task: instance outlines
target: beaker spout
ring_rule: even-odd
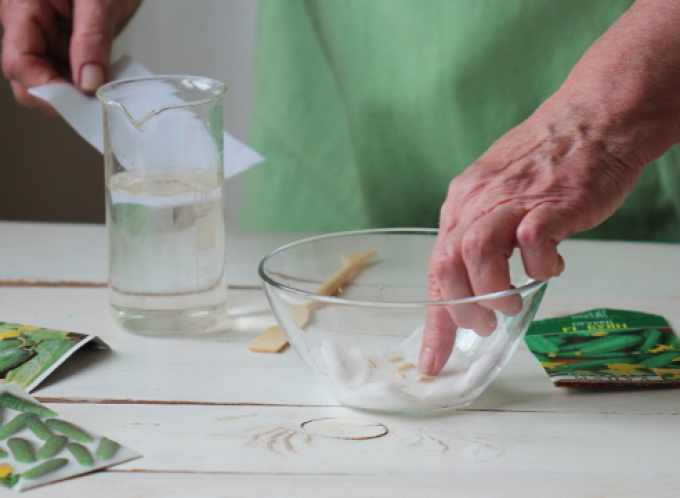
[[[187,76],[153,76],[145,78],[139,78],[132,80],[118,80],[105,85],[98,90],[97,96],[104,105],[118,109],[131,125],[140,132],[143,125],[153,117],[168,110],[175,109],[191,108],[218,103],[226,92],[226,88],[222,82],[206,78]]]
[[[124,105],[119,102],[112,102],[111,105],[119,109],[134,128],[142,132],[142,126],[153,117],[167,110],[171,109],[186,108],[188,104],[184,103],[171,104],[155,108],[148,112],[139,119],[135,119]]]

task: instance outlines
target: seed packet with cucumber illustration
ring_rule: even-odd
[[[593,309],[582,313],[537,321],[531,325],[525,338],[526,344],[542,365],[555,386],[562,387],[615,386],[680,386],[680,340],[662,316],[634,311],[610,309]]]
[[[107,345],[96,336],[6,322],[0,321],[0,384],[7,382],[13,382],[30,392],[59,366],[63,363],[75,352],[86,344],[90,344],[103,349],[108,349]]]
[[[12,383],[0,386],[0,483],[16,491],[21,491],[114,465],[139,457],[140,455],[112,440],[98,435],[82,427],[65,420],[52,410],[39,403],[16,384]]]

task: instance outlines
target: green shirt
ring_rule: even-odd
[[[261,0],[258,33],[252,144],[267,160],[246,174],[241,211],[242,229],[305,231],[334,231],[374,227],[407,226],[435,227],[450,181],[480,156],[496,139],[529,116],[560,85],[584,51],[632,4],[629,0]],[[646,168],[641,180],[623,206],[605,223],[582,235],[587,237],[638,240],[680,241],[680,156],[674,149],[663,158]]]

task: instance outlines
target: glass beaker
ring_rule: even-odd
[[[109,296],[113,318],[124,330],[143,335],[167,335],[199,333],[219,328],[227,319],[227,292],[225,276],[225,235],[223,201],[223,150],[222,99],[227,89],[222,82],[202,77],[178,75],[149,77],[115,81],[101,87],[96,94],[103,105],[105,170],[109,248]]]

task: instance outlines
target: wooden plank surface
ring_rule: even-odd
[[[337,401],[291,349],[275,355],[250,352],[246,346],[259,332],[273,323],[273,319],[266,309],[266,301],[260,290],[241,290],[232,292],[234,305],[244,313],[236,317],[232,329],[221,334],[175,339],[158,339],[133,336],[118,329],[107,315],[106,289],[58,288],[0,288],[0,315],[2,319],[99,335],[111,345],[113,352],[81,352],[56,371],[35,394],[43,399],[56,399],[156,403],[182,402],[189,403],[303,405],[338,405]],[[600,390],[554,388],[540,366],[522,345],[511,361],[494,382],[470,408],[484,410],[538,411],[573,413],[673,414],[680,412],[680,389],[636,389]]]
[[[39,223],[13,222],[2,221],[0,225],[0,239],[2,243],[0,266],[0,282],[60,282],[105,284],[107,280],[107,267],[106,256],[107,252],[106,233],[103,225],[93,224]]]
[[[112,346],[113,352],[80,352],[33,394],[67,418],[122,442],[145,456],[107,471],[29,492],[31,496],[172,497],[213,496],[370,497],[454,496],[475,497],[578,496],[597,497],[678,496],[680,484],[675,475],[675,434],[680,407],[680,389],[555,389],[532,355],[522,346],[502,373],[474,403],[461,411],[426,417],[403,417],[361,412],[342,407],[291,349],[275,356],[247,351],[249,341],[274,322],[262,290],[255,288],[254,267],[266,251],[301,234],[253,234],[240,237],[232,247],[232,282],[239,282],[229,295],[233,319],[221,333],[187,338],[159,339],[137,337],[119,330],[108,315],[107,291],[104,287],[24,285],[6,285],[19,280],[86,282],[102,285],[102,226],[59,226],[0,222],[0,236],[10,241],[0,252],[0,319],[99,335]],[[661,314],[680,330],[680,245],[569,241],[561,246],[568,266],[563,276],[551,282],[538,319],[600,307],[626,308]],[[384,436],[361,439],[328,436],[354,434],[384,426]]]
[[[557,461],[552,470],[540,473],[515,471],[512,467],[490,475],[483,471],[432,473],[386,475],[316,475],[204,473],[158,473],[113,471],[99,472],[54,485],[31,490],[29,496],[39,498],[66,498],[95,496],[99,498],[119,497],[134,498],[260,498],[265,497],[288,498],[345,498],[349,497],[368,498],[411,498],[418,496],[437,498],[520,498],[548,496],[552,498],[645,498],[650,497],[675,498],[680,490],[676,474],[643,474],[615,468],[605,473],[592,473],[587,471],[588,462],[584,460],[582,469],[577,472],[561,472]]]
[[[627,297],[634,299],[638,296],[668,295],[669,289],[677,297],[680,293],[677,272],[680,267],[680,244],[661,244],[568,240],[559,245],[566,262],[566,269],[563,275],[551,282],[549,294],[564,291],[573,297],[580,295],[603,297],[608,296],[612,302]],[[12,222],[0,221],[0,238],[3,242],[0,263],[0,282],[82,282],[103,285],[107,282],[106,243],[106,231],[103,225]],[[233,232],[228,234],[228,280],[231,285],[260,285],[256,270],[260,260],[269,251],[285,243],[305,237],[311,234],[280,232]]]
[[[676,455],[677,443],[674,437],[658,438],[658,434],[674,434],[677,430],[677,415],[571,414],[543,413],[454,412],[444,416],[419,418],[368,414],[340,407],[175,406],[170,409],[166,406],[89,405],[85,407],[56,407],[63,416],[91,426],[99,433],[108,434],[140,452],[145,457],[116,466],[119,470],[253,473],[393,475],[399,473],[435,472],[444,474],[485,471],[492,475],[510,467],[515,471],[540,473],[554,470],[557,462],[561,471],[575,474],[584,469],[584,457],[602,451],[608,456],[588,461],[588,471],[595,473],[627,468],[641,474],[676,472],[677,460],[670,458],[663,462],[659,455]],[[385,436],[365,439],[345,439],[345,433],[339,430],[337,438],[319,435],[305,429],[305,422],[320,419],[332,422],[367,421],[385,426],[388,430]]]
[[[659,434],[673,434],[677,427],[677,416],[644,415],[460,412],[441,417],[414,418],[367,414],[343,408],[223,406],[188,406],[64,405],[57,403],[49,405],[68,418],[117,439],[143,453],[144,457],[121,465],[108,472],[45,489],[53,496],[65,496],[79,489],[91,493],[101,488],[104,496],[212,496],[261,496],[257,493],[268,492],[273,496],[375,496],[400,496],[427,491],[427,496],[545,496],[613,496],[676,496],[678,488],[674,480],[676,444],[673,437],[659,438]],[[305,421],[321,419],[359,419],[383,424],[390,430],[382,437],[359,440],[320,436],[305,430]],[[156,487],[166,494],[145,494],[148,487]],[[119,487],[104,490],[113,483],[119,483]],[[219,488],[232,484],[239,489]]]
[[[0,262],[0,284],[17,283],[33,283],[83,285],[107,285],[107,239],[104,224],[33,223],[0,221],[0,239],[3,243]],[[276,232],[232,232],[227,234],[227,280],[229,284],[238,286],[261,285],[257,274],[257,265],[268,252],[283,244],[311,235],[300,233]]]

